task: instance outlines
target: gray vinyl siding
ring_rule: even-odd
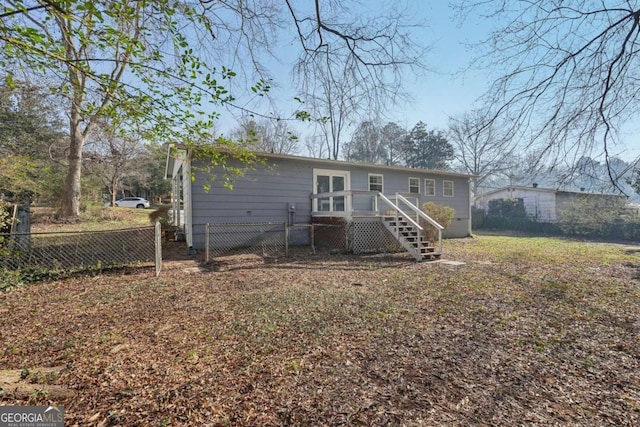
[[[284,162],[276,167],[267,167],[261,166],[246,172],[244,176],[235,178],[232,190],[225,188],[221,177],[215,177],[212,181],[207,174],[197,171],[197,162],[194,182],[192,184],[192,212],[194,235],[194,246],[203,248],[206,223],[243,223],[276,222],[284,223],[288,221],[288,203],[296,203],[295,223],[310,223],[311,213],[312,169],[306,165],[293,162]],[[210,185],[209,191],[204,190],[206,185]],[[231,161],[231,166],[241,166]]]
[[[289,221],[288,204],[293,202],[296,206],[294,223],[307,223],[311,221],[312,204],[310,196],[313,192],[313,169],[350,171],[350,190],[368,190],[368,174],[372,173],[384,175],[383,187],[385,196],[394,196],[398,191],[412,201],[416,195],[409,194],[408,179],[414,177],[421,179],[420,203],[431,201],[454,208],[456,215],[451,229],[445,231],[445,236],[459,237],[468,235],[469,201],[469,182],[467,177],[447,176],[413,170],[382,169],[375,166],[355,166],[351,164],[336,164],[311,159],[283,158],[268,159],[267,167],[261,166],[246,172],[244,177],[236,177],[232,191],[224,187],[221,177],[211,180],[207,174],[198,171],[198,163],[194,161],[192,170],[195,175],[195,179],[192,184],[192,216],[194,248],[204,248],[205,224],[210,223],[234,223],[285,222]],[[354,210],[372,211],[373,201],[371,196],[354,197]],[[428,197],[424,195],[424,178],[436,179],[436,195]],[[454,197],[442,197],[442,179],[454,181]],[[207,185],[211,187],[208,192],[204,189]],[[231,166],[240,166],[231,162]],[[464,228],[458,225],[464,223]]]

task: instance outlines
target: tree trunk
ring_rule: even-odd
[[[71,132],[70,139],[70,147],[68,157],[68,168],[65,180],[61,211],[61,217],[65,219],[78,219],[80,211],[81,183],[82,153],[85,138],[80,129],[79,113],[75,112],[71,116],[70,128]]]
[[[117,179],[113,178],[111,182],[110,195],[110,203],[111,207],[115,207],[115,202],[117,198],[117,193],[119,184]]]

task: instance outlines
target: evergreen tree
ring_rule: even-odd
[[[454,158],[454,149],[445,136],[441,131],[427,130],[426,124],[420,120],[409,133],[405,139],[404,150],[404,155],[405,165],[409,167],[438,170],[445,170],[449,168],[448,162]]]

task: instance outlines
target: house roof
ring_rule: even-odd
[[[565,190],[545,188],[524,186],[506,186],[482,194],[477,196],[476,199],[481,198],[485,198],[492,195],[502,192],[507,191],[521,191],[535,193],[552,193],[556,194],[561,193],[571,194],[592,195],[615,197],[626,197],[622,195],[610,193],[603,193],[582,191],[570,190]]]
[[[301,156],[290,155],[260,152],[256,152],[257,155],[269,158],[274,158],[289,159],[303,161],[326,163],[327,165],[362,167],[375,167],[376,169],[405,171],[416,171],[422,173],[428,173],[456,177],[472,178],[476,176],[474,175],[448,171],[434,170],[418,168],[413,168],[398,166],[392,166],[359,162],[350,162],[341,160],[323,159]]]
[[[324,159],[302,156],[262,152],[254,152],[257,156],[264,157],[271,159],[284,159],[305,162],[311,162],[318,163],[340,167],[350,166],[353,167],[364,167],[375,168],[381,170],[412,171],[423,173],[437,174],[437,175],[461,178],[474,178],[476,175],[447,171],[435,170],[416,168],[411,168],[399,166],[391,166],[358,162],[349,162],[341,160]],[[186,149],[186,146],[180,146],[176,148]],[[171,154],[171,147],[168,152],[168,158]],[[169,166],[169,160],[167,160],[167,170]]]

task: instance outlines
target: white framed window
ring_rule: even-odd
[[[350,190],[350,172],[346,171],[315,169],[313,170],[314,186],[314,194],[333,193],[337,193],[327,197],[313,198],[313,210],[317,212],[345,212],[347,209],[347,199],[343,192]]]
[[[420,194],[420,179],[418,178],[410,177],[408,181],[409,187],[409,193],[414,194]]]
[[[379,174],[368,174],[369,187],[369,191],[372,191],[383,192],[383,175]]]
[[[454,197],[454,182],[445,180],[443,182],[443,196],[446,197]]]
[[[436,192],[436,190],[435,179],[426,179],[424,180],[425,188],[425,195],[428,196],[435,196]]]

